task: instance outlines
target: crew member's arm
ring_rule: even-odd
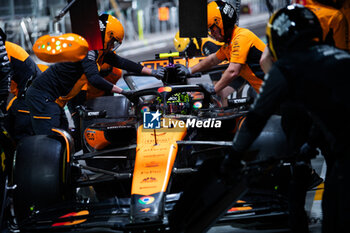
[[[262,87],[262,90],[249,111],[246,118],[243,123],[242,126],[235,136],[233,142],[233,147],[235,151],[242,152],[249,148],[249,147],[259,135],[266,123],[269,118],[275,111],[286,96],[288,89],[287,82],[284,76],[276,66],[273,66],[269,74],[265,75],[265,82]]]
[[[164,75],[164,71],[161,69],[156,70],[145,67],[139,64],[125,58],[123,58],[112,52],[110,52],[105,55],[104,62],[108,63],[110,65],[127,71],[136,73],[149,75],[153,75],[158,78],[162,78]]]
[[[238,77],[243,66],[242,64],[230,62],[228,67],[224,72],[222,76],[219,81],[215,84],[215,92],[218,93],[227,86],[236,78]]]
[[[327,44],[328,40],[333,39],[334,41],[334,46],[338,48],[346,51],[350,51],[350,49],[348,46],[349,35],[348,28],[348,24],[347,20],[343,14],[342,15],[341,11],[337,11],[337,13],[333,15],[333,16],[329,23],[330,31],[326,37],[325,41]],[[329,37],[333,37],[334,38],[329,38]]]
[[[108,92],[117,93],[121,93],[122,89],[106,80],[101,76],[100,76],[98,68],[96,63],[97,53],[96,51],[90,50],[87,55],[82,61],[82,66],[84,70],[84,72],[89,82],[95,87],[104,91]]]
[[[120,93],[118,94],[122,93],[123,89],[122,89],[119,87],[115,85],[113,85],[113,87],[111,91],[113,93]]]
[[[210,55],[198,63],[194,66],[190,68],[191,72],[191,73],[195,73],[207,70],[214,66],[219,64],[221,61],[221,60],[217,58],[216,54],[215,53]]]
[[[264,50],[260,59],[260,66],[262,70],[263,70],[266,75],[270,70],[274,61],[272,56],[269,51],[268,47],[266,46]]]

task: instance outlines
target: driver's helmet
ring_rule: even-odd
[[[297,4],[293,4],[280,9],[270,17],[269,22],[266,28],[266,33],[268,40],[268,47],[272,55],[276,60],[288,51],[297,48],[303,48],[307,47],[311,45],[322,41],[322,29],[319,21],[316,15],[312,11],[305,7],[301,5]]]
[[[99,23],[103,44],[103,49],[107,49],[109,44],[113,43],[112,51],[116,50],[121,44],[124,38],[124,29],[122,25],[118,19],[111,15],[107,14],[103,14],[99,16]]]
[[[201,55],[201,40],[202,39],[198,38],[180,37],[180,34],[178,30],[174,38],[174,45],[175,49],[179,52],[186,52],[188,56],[192,57],[193,56],[197,56]]]
[[[225,41],[228,41],[231,37],[232,32],[237,20],[237,14],[235,8],[230,4],[226,2],[220,1],[213,1],[208,4],[207,10],[208,14],[207,17],[208,29],[209,29],[214,26],[217,26],[220,30],[221,35],[223,36]]]
[[[176,93],[169,97],[167,101],[167,113],[170,114],[189,114],[189,112],[191,100],[190,94],[186,92],[182,92],[180,93]],[[157,101],[161,104],[161,100],[162,101],[160,97],[157,97]]]

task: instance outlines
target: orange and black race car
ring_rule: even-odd
[[[264,131],[252,146],[250,152],[252,162],[242,165],[238,160],[231,175],[222,174],[220,169],[223,159],[231,153],[232,139],[251,102],[249,98],[232,100],[227,107],[221,107],[216,97],[203,86],[208,74],[200,74],[190,78],[178,77],[173,64],[178,60],[183,60],[185,65],[192,61],[180,58],[173,58],[168,54],[169,58],[144,62],[144,64],[160,64],[166,67],[166,75],[163,81],[150,76],[140,76],[133,74],[125,74],[124,79],[130,90],[127,96],[120,95],[99,97],[89,101],[81,110],[84,149],[84,153],[75,153],[72,136],[62,129],[53,129],[55,136],[36,135],[25,138],[17,146],[6,189],[11,201],[4,202],[2,210],[3,222],[8,229],[24,232],[70,232],[74,231],[107,232],[204,232],[215,224],[225,224],[242,227],[267,227],[272,222],[286,223],[286,201],[284,195],[286,184],[283,180],[288,174],[290,167],[280,160],[285,154],[285,142],[278,115],[271,118]]]
[[[228,107],[222,107],[216,97],[207,91],[203,83],[210,80],[208,73],[221,71],[228,64],[222,64],[205,74],[189,78],[176,76],[173,65],[180,64],[191,66],[204,58],[173,57],[169,55],[159,55],[156,60],[144,61],[143,65],[152,68],[166,66],[167,74],[163,81],[152,77],[124,73],[124,79],[130,91],[127,97],[122,95],[98,97],[89,101],[81,109],[81,126],[83,134],[83,153],[74,153],[74,140],[69,133],[61,129],[53,129],[55,136],[36,135],[25,138],[15,148],[6,130],[2,126],[0,133],[0,195],[0,231],[5,232],[183,232],[204,232],[217,223],[246,228],[268,228],[286,224],[287,204],[285,196],[290,167],[290,163],[285,158],[285,139],[280,126],[280,118],[274,115],[248,152],[245,165],[239,161],[232,165],[232,173],[222,174],[221,165],[225,157],[231,154],[232,138],[243,120],[251,101],[250,96],[229,101]],[[88,46],[92,49],[99,49],[101,39],[97,23],[96,1],[77,2],[73,0],[60,13],[56,20],[61,19],[71,5],[75,7],[70,13],[73,31],[87,39],[87,43],[79,36],[72,42],[69,34],[59,39],[67,44],[68,53],[57,53],[60,44],[47,47],[50,37],[42,37],[32,49],[39,51],[43,59],[56,62],[79,59],[86,54]],[[238,10],[241,1],[236,1]]]

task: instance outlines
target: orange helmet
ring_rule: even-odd
[[[207,16],[208,28],[210,28],[214,26],[217,26],[220,30],[221,35],[224,37],[225,41],[229,40],[231,36],[232,31],[236,23],[237,18],[237,14],[235,9],[231,4],[221,1],[213,1],[208,4],[208,9],[207,7],[208,12]]]
[[[191,43],[195,43],[194,44],[197,50],[200,50],[200,44],[199,46],[198,42],[196,38],[182,37],[180,37],[179,31],[177,31],[176,35],[175,33],[174,41],[173,39],[175,49],[180,52],[184,52],[185,51],[190,47]]]
[[[113,51],[117,49],[121,44],[123,40],[124,36],[124,29],[122,25],[118,19],[111,15],[107,14],[103,14],[99,16],[99,25],[100,27],[103,44],[103,49],[107,49],[109,44],[114,43],[111,45],[113,45],[112,49]]]

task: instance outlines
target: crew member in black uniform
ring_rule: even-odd
[[[34,133],[32,128],[29,109],[25,101],[25,93],[27,89],[36,76],[41,74],[41,70],[39,69],[37,65],[29,55],[22,47],[13,43],[7,41],[5,43],[13,75],[11,79],[10,91],[14,96],[9,103],[7,107],[8,114],[6,118],[5,126],[13,139],[17,142],[17,141],[26,136],[33,135]]]
[[[25,92],[30,83],[41,71],[25,50],[19,46],[6,40],[6,35],[0,28],[0,36],[5,39],[0,41],[0,49],[5,51],[1,52],[2,67],[1,92],[0,98],[3,103],[2,107],[2,111],[7,113],[5,120],[5,127],[11,136],[16,142],[24,136],[32,135],[33,132],[29,115],[29,110],[24,99]],[[11,92],[13,96],[6,109],[3,108],[6,106],[9,92]]]
[[[5,48],[6,35],[0,27],[0,109],[2,112],[6,112],[7,99],[9,94],[10,82],[12,76],[12,72],[7,54],[6,47]]]
[[[33,82],[26,94],[26,101],[30,109],[32,123],[35,134],[52,134],[51,129],[54,127],[67,128],[67,121],[65,120],[63,108],[66,102],[62,101],[61,97],[66,100],[71,98],[78,94],[81,88],[87,81],[95,87],[107,92],[118,93],[123,93],[123,90],[117,86],[107,81],[100,76],[99,71],[99,67],[104,63],[129,71],[150,75],[160,78],[164,77],[164,69],[153,70],[131,61],[117,55],[112,51],[118,48],[122,41],[124,36],[124,30],[122,25],[119,20],[112,16],[107,14],[102,14],[99,18],[99,23],[101,31],[103,44],[103,49],[98,51],[96,50],[90,50],[85,58],[78,62],[70,62],[58,63],[51,66],[37,78]]]
[[[323,232],[347,232],[347,220],[350,219],[350,207],[348,199],[350,175],[347,170],[350,164],[350,150],[347,136],[350,130],[350,124],[348,120],[350,116],[350,98],[347,91],[350,84],[350,80],[344,77],[350,65],[350,54],[329,45],[322,44],[322,30],[316,15],[306,8],[300,5],[291,5],[281,9],[272,15],[267,26],[268,48],[275,60],[269,72],[265,77],[265,81],[260,94],[252,106],[242,126],[233,140],[233,150],[237,152],[232,154],[223,165],[223,171],[230,172],[229,165],[241,157],[243,153],[252,143],[260,133],[269,118],[275,111],[280,109],[282,116],[282,125],[286,133],[289,145],[295,147],[310,139],[307,134],[311,132],[311,125],[315,124],[326,141],[326,147],[335,160],[335,162],[325,183],[325,189],[323,199]],[[290,204],[290,214],[295,217],[290,219],[292,232],[308,232],[308,223],[305,211],[298,213],[292,212],[304,206],[308,179],[305,177],[305,183],[294,183],[296,190],[305,190],[297,193],[299,200]],[[301,134],[293,136],[294,130],[290,126],[299,124],[300,117],[293,120],[293,113],[288,109],[298,109],[298,113],[310,115],[310,122],[301,122],[306,126],[304,135]],[[309,176],[309,169],[302,169],[295,171],[297,176]],[[296,180],[303,180],[297,177]]]

